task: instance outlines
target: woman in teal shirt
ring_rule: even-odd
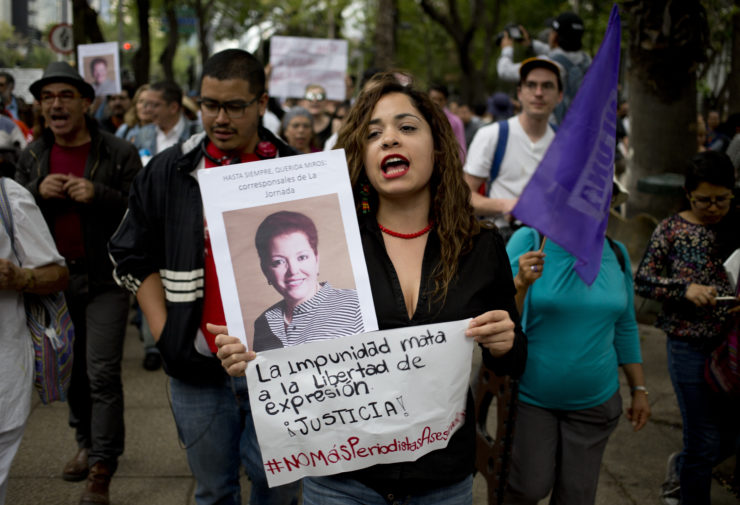
[[[540,252],[541,236],[533,228],[521,228],[512,237],[507,246],[517,289],[517,303],[529,342],[529,356],[520,384],[519,401],[508,493],[506,503],[535,505],[552,491],[550,504],[586,505],[594,503],[601,461],[608,437],[615,428],[622,411],[622,404],[619,392],[618,367],[622,365],[632,390],[632,406],[626,413],[636,432],[645,425],[650,413],[642,369],[638,332],[633,303],[633,286],[627,251],[622,244],[605,241],[599,274],[591,286],[586,285],[573,270],[575,257],[550,240]]]

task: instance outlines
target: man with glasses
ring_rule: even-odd
[[[244,466],[252,484],[250,505],[289,505],[295,500],[299,484],[268,488],[254,428],[244,377],[232,379],[225,373],[216,355],[215,336],[209,332],[206,323],[226,324],[196,172],[200,170],[296,153],[259,124],[268,101],[262,64],[249,53],[234,48],[212,55],[204,64],[200,87],[200,108],[205,132],[166,150],[151,161],[133,184],[128,213],[108,245],[118,281],[136,295],[162,356],[165,370],[169,376],[172,408],[181,441],[186,448],[189,465],[197,483],[195,500],[198,505],[238,505],[242,504],[239,477],[240,464]]]
[[[471,202],[478,215],[492,218],[506,239],[513,231],[510,213],[522,191],[534,173],[555,135],[554,128],[548,123],[551,113],[563,97],[560,68],[554,61],[544,58],[531,58],[522,62],[520,69],[520,79],[517,89],[517,97],[522,106],[522,111],[514,117],[482,127],[476,133],[470,146],[464,168],[464,175],[472,193]],[[488,185],[486,197],[477,191],[484,182]]]
[[[169,81],[163,81],[151,85],[149,89],[142,93],[143,106],[153,114],[153,122],[142,127],[134,140],[134,144],[140,152],[145,151],[149,157],[157,154],[177,143],[184,142],[193,135],[201,131],[201,127],[198,121],[190,121],[183,115],[182,90],[176,83]]]
[[[47,67],[42,77],[30,86],[30,91],[39,102],[47,126],[41,137],[29,145],[21,154],[15,179],[32,193],[70,270],[70,282],[65,294],[75,329],[74,362],[68,400],[70,412],[69,423],[75,429],[78,451],[63,469],[62,478],[71,481],[88,480],[79,504],[107,504],[109,484],[124,446],[123,394],[121,378],[121,359],[129,306],[129,294],[117,286],[112,277],[112,266],[107,254],[107,241],[117,227],[126,209],[129,187],[141,165],[135,149],[127,142],[99,129],[97,123],[87,115],[95,92],[66,62],[54,62]]]

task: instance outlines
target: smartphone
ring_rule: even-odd
[[[521,30],[516,26],[510,26],[507,30],[510,37],[514,40],[519,41],[523,40],[523,36]]]
[[[740,302],[737,297],[731,296],[719,296],[714,299],[718,302],[723,301],[733,302],[737,303]]]

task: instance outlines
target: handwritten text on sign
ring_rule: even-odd
[[[271,42],[270,62],[272,67],[269,85],[270,94],[274,96],[293,97],[303,97],[306,85],[315,84],[321,85],[326,91],[328,100],[346,100],[345,76],[347,72],[347,62],[348,44],[346,40],[305,38],[297,37],[273,36]]]
[[[250,401],[268,481],[271,486],[287,483],[309,475],[328,475],[367,467],[376,464],[415,460],[431,451],[445,447],[450,437],[465,420],[465,406],[470,370],[473,341],[463,335],[469,321],[457,321],[427,326],[411,327],[363,334],[260,353],[247,369]]]

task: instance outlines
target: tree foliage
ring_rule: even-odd
[[[0,58],[0,67],[14,67],[23,61],[28,50],[28,41],[15,32],[12,26],[4,21],[0,21],[0,46],[4,47]]]
[[[51,51],[43,46],[39,41],[23,37],[16,32],[13,27],[4,21],[0,21],[0,45],[3,49],[0,53],[0,67],[14,67],[19,66],[43,68],[51,62],[54,57]],[[43,35],[44,40],[48,37],[48,27],[46,31]]]
[[[545,28],[545,21],[563,11],[577,8],[585,23],[584,49],[593,55],[601,41],[613,0],[432,0],[364,0],[360,3],[342,0],[181,0],[122,0],[128,21],[124,26],[126,38],[135,42],[135,56],[124,55],[123,64],[132,68],[138,83],[172,75],[179,80],[185,80],[194,55],[200,64],[210,54],[215,40],[240,39],[249,31],[261,40],[257,55],[266,60],[270,35],[283,35],[350,39],[350,71],[357,74],[369,67],[400,67],[412,72],[424,86],[432,81],[444,81],[455,93],[473,101],[480,101],[495,90],[511,91],[511,86],[498,82],[494,65],[500,53],[494,37],[509,23],[522,24],[534,38]],[[726,101],[740,103],[740,0],[701,0],[712,28],[707,40],[703,62],[696,65],[700,92],[708,106],[720,105]],[[76,43],[85,43],[116,39],[117,35],[101,22],[87,0],[73,0]],[[198,21],[195,50],[185,42],[189,37],[164,34],[162,20],[172,4],[191,8]],[[620,5],[629,6],[636,2],[622,1]],[[625,48],[631,34],[625,32]],[[661,2],[638,2],[647,6]],[[351,18],[345,15],[351,10],[355,13]],[[21,64],[31,64],[26,60],[17,60]],[[665,14],[655,10],[656,17]]]

